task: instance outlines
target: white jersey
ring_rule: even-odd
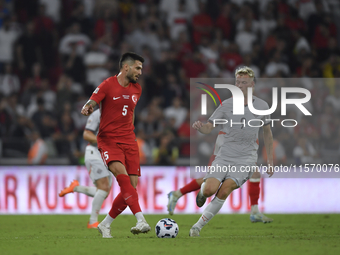
[[[104,163],[100,154],[97,147],[97,144],[90,144],[86,146],[85,155],[85,164],[87,169],[88,169],[90,177],[94,184],[96,185],[96,180],[98,180],[105,177],[108,177],[110,186],[111,186],[112,182],[112,175],[104,164]],[[85,129],[91,131],[96,135],[98,134],[100,121],[100,111],[99,109],[95,111],[89,116],[89,117],[86,124]]]
[[[97,136],[98,132],[99,132],[100,116],[101,114],[99,109],[97,109],[89,116],[85,127],[86,130],[90,130],[91,131]],[[97,144],[90,144],[87,146],[92,146],[96,148],[97,150]]]
[[[233,98],[230,98],[222,102],[222,103],[209,118],[209,122],[213,123],[213,119],[223,119],[228,121],[228,123],[224,124],[217,138],[215,147],[214,154],[228,161],[240,161],[256,163],[257,162],[258,138],[259,127],[252,127],[248,125],[248,121],[256,119],[264,121],[264,125],[270,124],[270,115],[260,116],[252,114],[246,105],[244,108],[244,115],[233,115]],[[263,100],[253,96],[253,105],[256,110],[268,110],[269,108],[268,104]],[[253,121],[249,124],[253,126],[261,126],[261,121]]]

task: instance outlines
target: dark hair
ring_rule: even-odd
[[[143,63],[144,62],[144,58],[137,54],[132,52],[128,52],[124,53],[121,57],[121,58],[119,62],[119,66],[120,70],[122,68],[125,61],[129,61],[130,60],[135,61],[137,60]]]

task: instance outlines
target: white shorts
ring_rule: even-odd
[[[112,185],[112,181],[113,181],[111,172],[107,169],[97,148],[91,145],[86,146],[85,155],[85,163],[86,167],[89,172],[90,178],[95,185],[95,181],[102,178],[109,177],[109,182],[110,186]]]
[[[240,163],[230,162],[223,160],[219,158],[215,158],[209,170],[206,174],[204,178],[204,180],[208,179],[209,178],[215,178],[221,182],[225,181],[226,179],[230,179],[234,180],[238,187],[241,187],[253,174],[256,171],[257,167],[255,163],[254,164],[248,163]]]

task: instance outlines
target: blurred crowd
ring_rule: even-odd
[[[174,165],[179,158],[188,158],[190,154],[190,92],[190,78],[233,78],[236,67],[246,65],[253,69],[257,78],[335,78],[340,76],[340,50],[337,38],[338,28],[332,13],[332,7],[327,0],[134,0],[0,0],[0,136],[2,147],[2,157],[20,157],[39,153],[31,149],[43,143],[44,154],[50,157],[68,157],[71,164],[80,164],[86,144],[81,136],[87,119],[79,113],[81,108],[96,87],[105,79],[119,72],[118,63],[121,54],[130,50],[144,56],[143,73],[139,81],[144,91],[136,109],[135,131],[139,143],[142,164]],[[303,82],[302,84],[313,93],[309,106],[313,111],[313,118],[299,117],[299,127],[287,129],[278,126],[273,128],[276,163],[329,162],[340,156],[340,83],[332,82]],[[271,90],[264,86],[256,89],[256,95],[270,102]],[[298,112],[293,110],[288,113],[293,118]],[[261,144],[260,159],[265,159]]]

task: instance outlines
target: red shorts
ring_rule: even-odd
[[[114,161],[118,161],[122,163],[125,167],[129,175],[136,175],[141,176],[140,165],[139,151],[137,143],[133,144],[116,143],[108,141],[109,142],[102,142],[99,146],[99,150],[104,163],[108,166],[110,162]]]

